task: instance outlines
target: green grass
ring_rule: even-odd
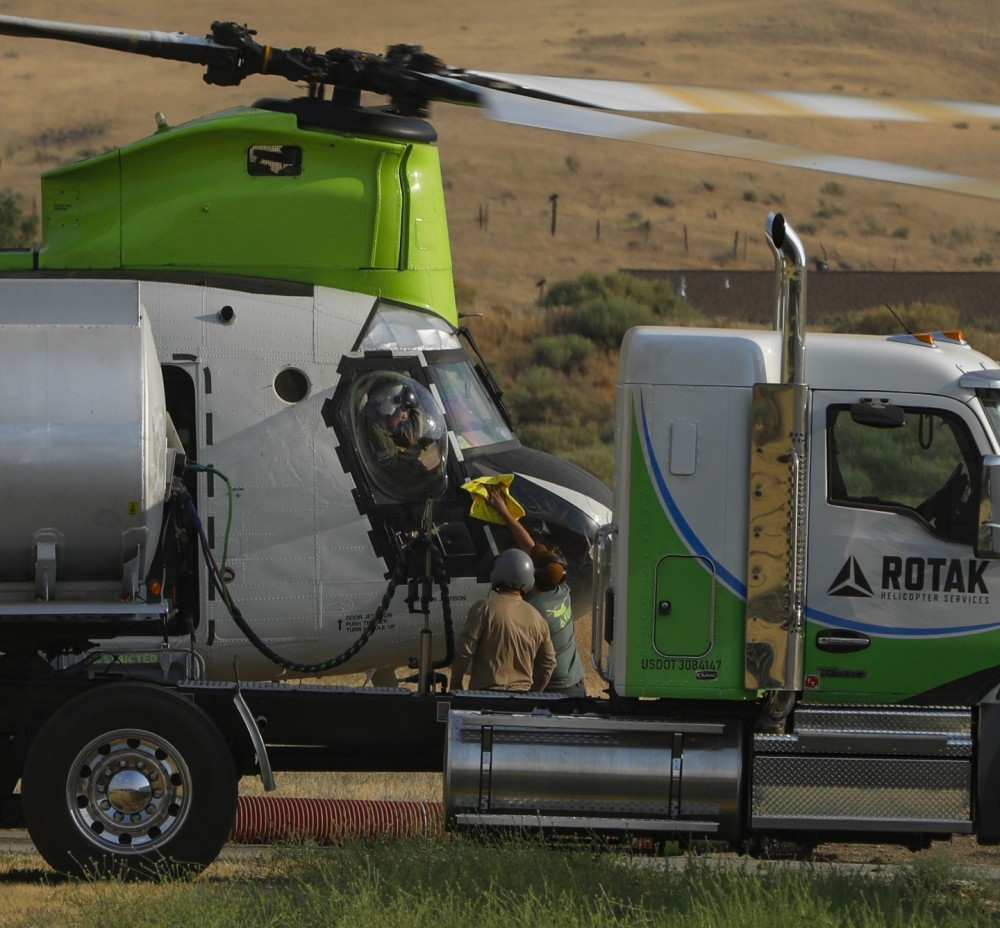
[[[335,848],[291,848],[232,875],[220,875],[216,865],[195,881],[168,881],[158,886],[97,882],[84,884],[58,911],[31,923],[104,928],[196,925],[202,928],[389,926],[404,928],[555,928],[619,926],[669,926],[673,928],[759,928],[763,926],[808,925],[812,928],[920,928],[995,924],[1000,887],[964,877],[943,857],[869,875],[843,874],[818,865],[796,868],[779,863],[721,866],[718,858],[693,858],[665,868],[660,861],[581,849],[557,849],[526,841],[485,844],[465,839],[352,842]]]

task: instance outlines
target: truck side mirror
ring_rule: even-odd
[[[984,455],[982,465],[982,486],[980,498],[979,527],[975,551],[976,557],[987,558],[1000,558],[1000,455]]]
[[[903,408],[891,404],[886,401],[865,400],[851,405],[850,410],[851,420],[859,425],[877,428],[898,428],[905,425],[905,414]]]

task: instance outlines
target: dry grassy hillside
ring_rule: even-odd
[[[489,123],[472,110],[438,106],[431,116],[441,139],[456,270],[482,310],[496,304],[531,306],[538,282],[620,267],[770,267],[760,230],[767,210],[781,208],[800,229],[811,254],[826,252],[832,267],[972,269],[1000,266],[1000,212],[996,203],[805,172]],[[301,0],[294,4],[230,0],[129,3],[124,0],[0,0],[3,14],[205,34],[214,19],[234,19],[257,28],[260,40],[282,46],[353,47],[379,51],[394,42],[420,43],[457,67],[670,82],[996,101],[1000,45],[993,0],[839,0],[817,5],[794,0],[705,0],[697,5],[671,0],[636,0],[621,6],[597,0],[504,1],[496,4],[417,4],[395,0]],[[174,123],[258,97],[296,92],[281,79],[252,78],[240,89],[206,87],[197,67],[48,42],[0,38],[0,80],[5,88],[0,183],[24,195],[29,210],[42,169],[149,134],[157,110]],[[687,122],[833,151],[983,176],[999,177],[1000,125],[933,126],[729,117]],[[558,234],[549,235],[552,193],[559,194]],[[480,229],[480,210],[488,210],[489,224]]]

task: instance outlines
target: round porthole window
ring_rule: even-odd
[[[296,403],[307,397],[309,390],[309,381],[307,377],[301,370],[294,368],[285,368],[276,375],[273,382],[274,391],[280,399],[288,403]]]

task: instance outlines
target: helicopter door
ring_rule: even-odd
[[[199,453],[198,432],[198,397],[196,383],[198,368],[194,360],[161,365],[165,394],[166,409],[188,460],[197,461]],[[179,534],[166,532],[165,537],[165,550],[161,553],[165,560],[168,584],[181,615],[188,617],[187,627],[198,628],[200,615],[198,550],[195,544],[182,545],[174,543]],[[197,509],[198,501],[197,476],[189,470],[183,477],[183,482]],[[173,517],[178,518],[176,511]]]
[[[197,402],[195,382],[197,371],[194,362],[182,364],[165,364],[161,367],[165,393],[166,408],[183,446],[185,454],[189,460],[198,460],[197,425]],[[191,491],[193,496],[194,490],[192,486]]]

